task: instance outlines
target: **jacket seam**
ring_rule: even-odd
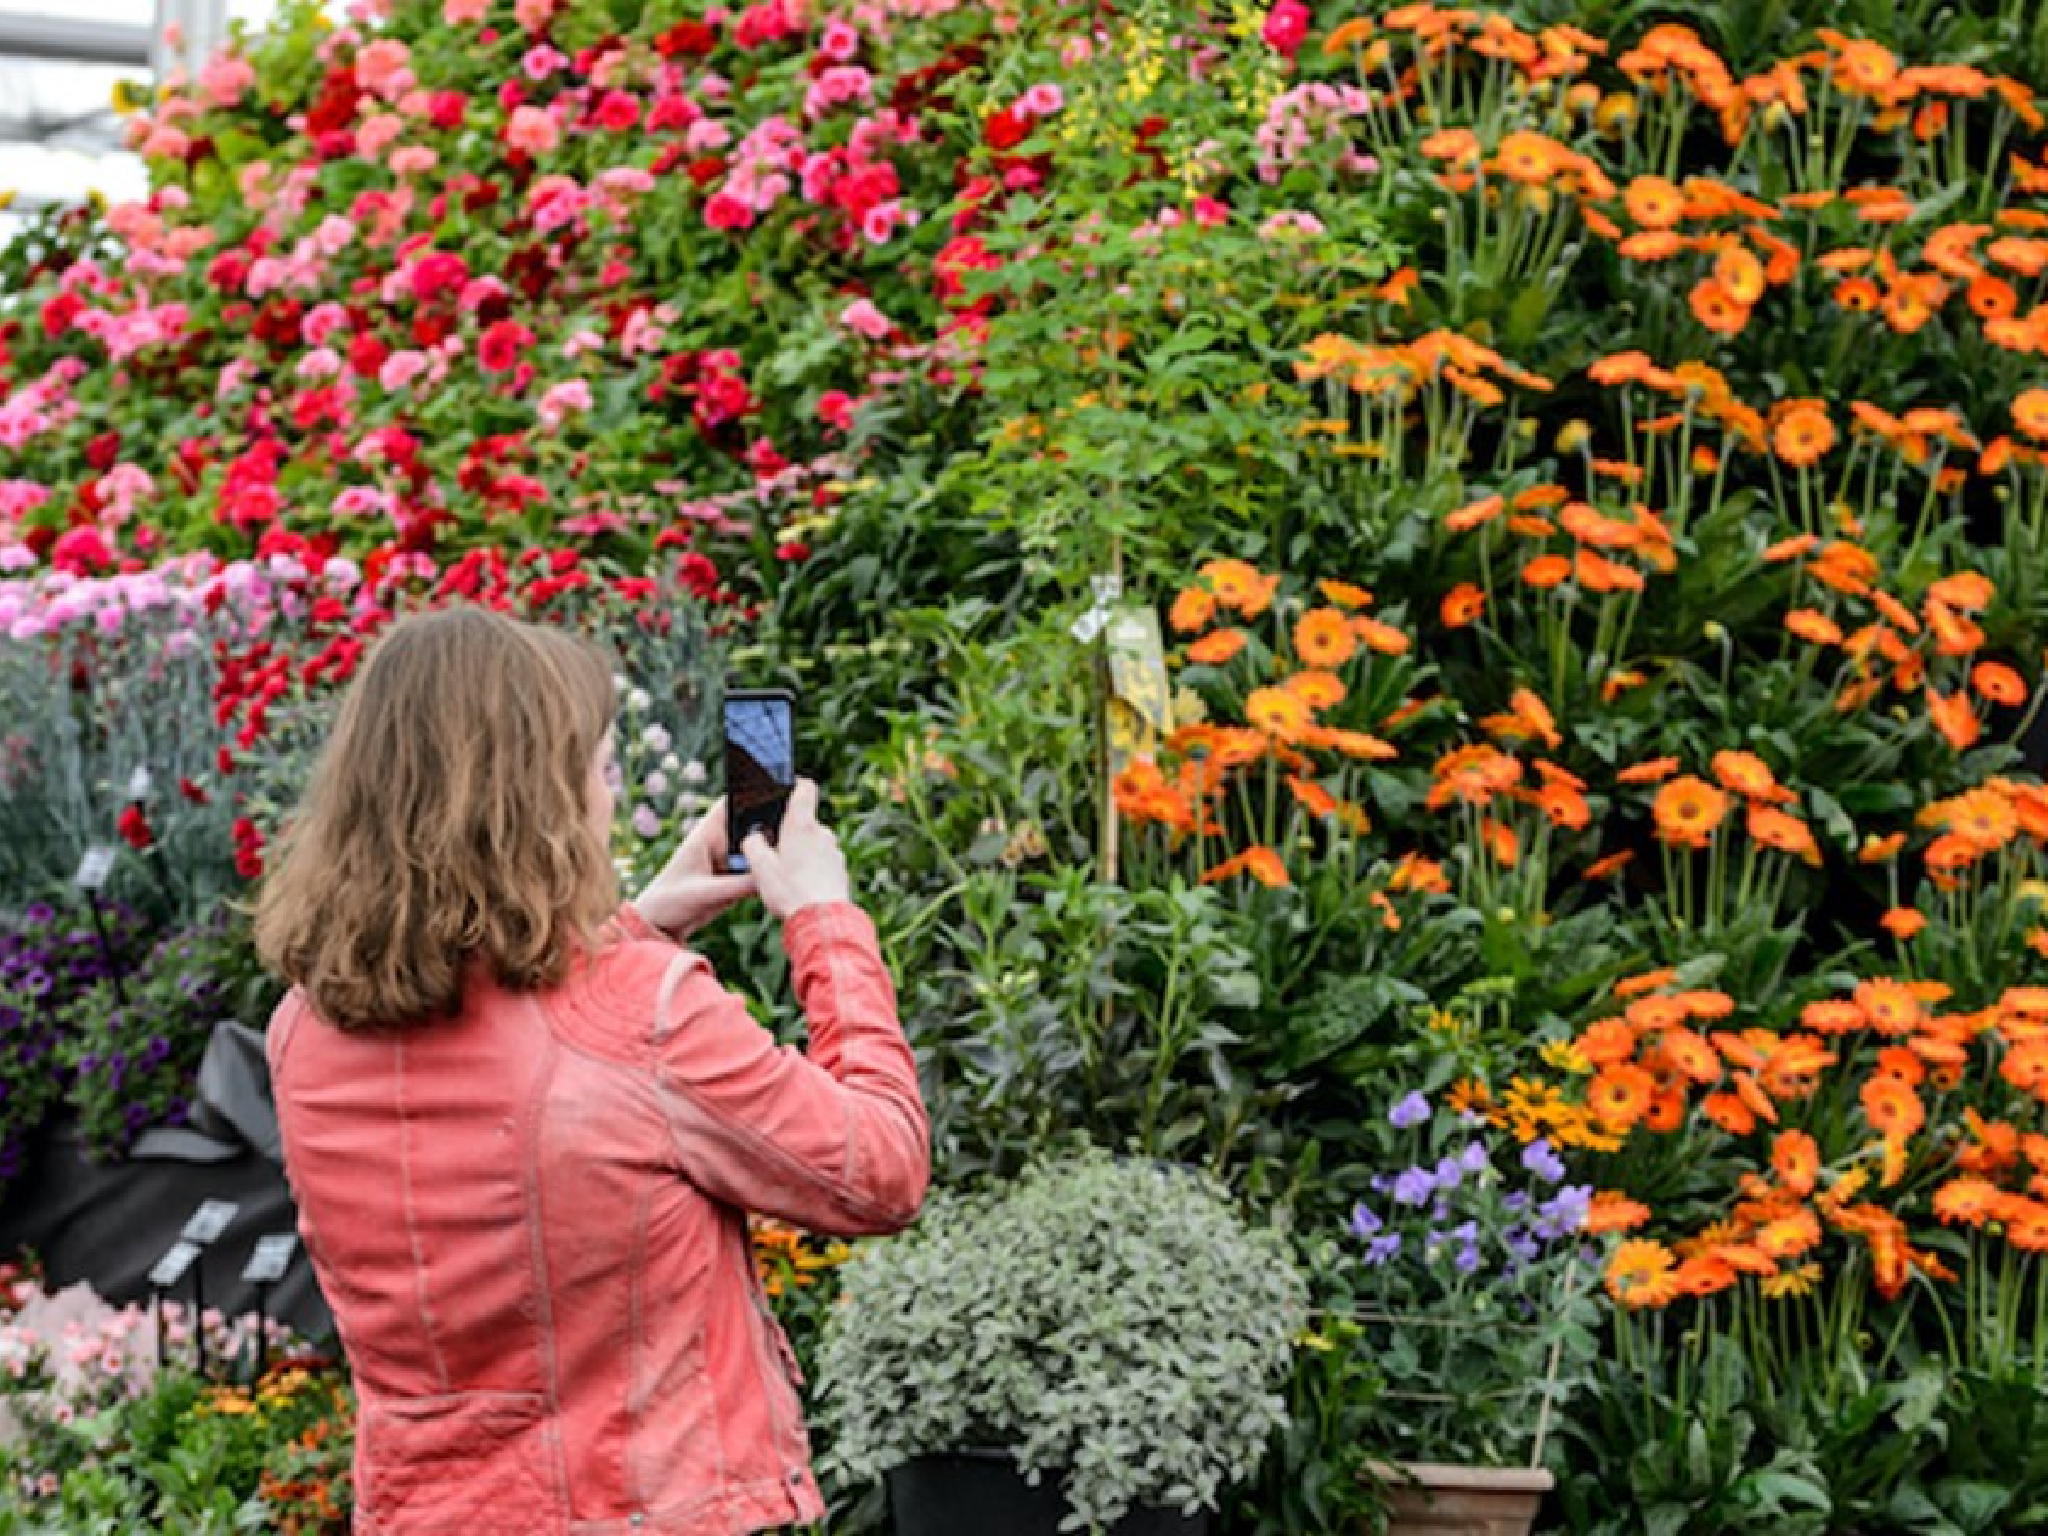
[[[545,1404],[551,1421],[560,1419],[559,1365],[553,1315],[553,1300],[544,1239],[544,1203],[535,1144],[540,1108],[555,1077],[554,1051],[559,1042],[545,1010],[531,994],[525,1000],[546,1037],[549,1048],[530,1088],[520,1117],[518,1155],[526,1207],[529,1255],[536,1308],[536,1342]],[[560,1433],[547,1437],[555,1464],[552,1470],[566,1518],[573,1518],[566,1448]]]
[[[400,1167],[401,1205],[409,1250],[413,1260],[413,1287],[424,1336],[437,1382],[446,1390],[452,1389],[452,1381],[439,1337],[425,1257],[418,1231],[412,1162],[412,1126],[406,1092],[407,1042],[402,1038],[395,1042],[393,1055]]]

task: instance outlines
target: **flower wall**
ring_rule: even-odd
[[[899,976],[950,1178],[1002,1175],[1072,1135],[1211,1166],[1298,1214],[1327,1308],[1296,1385],[1302,1424],[1234,1517],[1246,1530],[1333,1530],[1350,1517],[1347,1449],[1401,1438],[1353,1325],[1374,1295],[1505,1306],[1529,1223],[1461,1212],[1443,1178],[1397,1191],[1381,1127],[1412,1093],[1497,1165],[1588,1188],[1549,1450],[1571,1528],[1976,1529],[2024,1526],[2048,1482],[2023,1428],[2041,1411],[2048,1184],[2041,679],[2048,640],[2043,59],[2016,6],[1637,15],[1628,7],[1251,6],[657,5],[409,0],[325,20],[299,8],[133,118],[157,185],[147,204],[54,217],[0,255],[0,683],[8,689],[6,893],[52,900],[92,841],[122,849],[111,900],[194,925],[252,880],[333,691],[389,616],[416,602],[488,600],[602,632],[620,648],[638,784],[620,839],[630,863],[689,811],[713,668],[800,689],[806,765],[825,777]],[[16,1057],[67,1049],[78,1108],[110,1056],[8,974]],[[780,978],[739,922],[717,957],[783,1027]]]

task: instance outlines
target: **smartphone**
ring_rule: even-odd
[[[794,741],[795,696],[781,689],[727,689],[723,705],[725,786],[728,821],[728,870],[737,873],[747,872],[747,862],[740,850],[746,839],[758,830],[773,844],[777,839],[787,802],[796,780]]]

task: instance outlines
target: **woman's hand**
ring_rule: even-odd
[[[727,816],[724,798],[719,799],[693,824],[666,865],[633,901],[633,906],[648,923],[682,942],[739,901],[757,891],[755,874],[727,872]]]
[[[782,920],[806,906],[850,901],[850,883],[844,858],[834,834],[817,820],[818,788],[814,781],[800,778],[785,809],[777,842],[771,845],[759,831],[748,836],[742,847],[764,904],[773,915]]]

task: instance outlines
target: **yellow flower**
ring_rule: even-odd
[[[1579,1049],[1574,1041],[1568,1039],[1548,1042],[1540,1048],[1539,1055],[1544,1062],[1555,1070],[1583,1076],[1592,1071],[1592,1064]]]
[[[1760,1282],[1760,1288],[1765,1298],[1774,1300],[1802,1297],[1816,1289],[1822,1277],[1822,1266],[1817,1263],[1809,1263],[1792,1269],[1782,1270],[1775,1275],[1764,1277]]]

